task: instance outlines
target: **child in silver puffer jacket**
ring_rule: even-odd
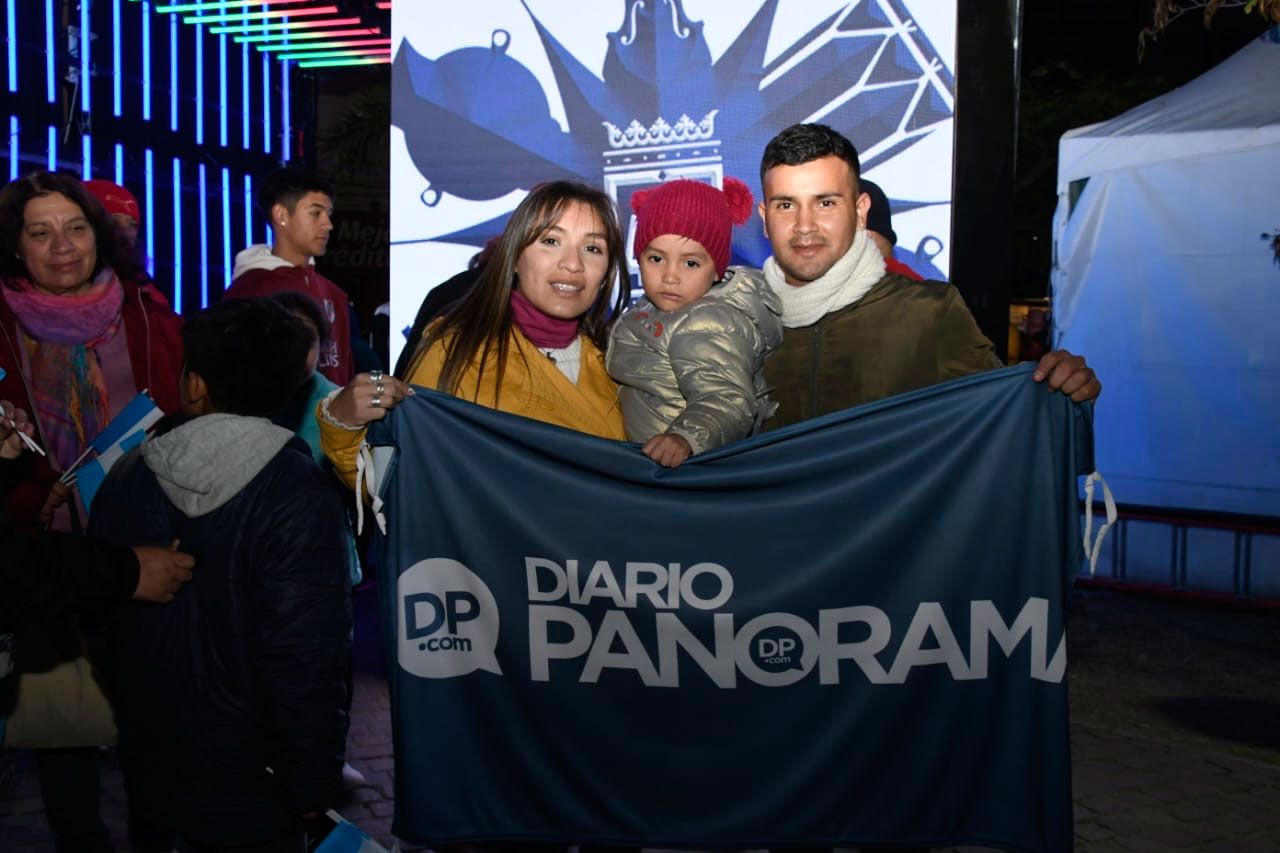
[[[733,178],[725,178],[723,190],[691,180],[675,180],[631,198],[638,221],[634,246],[645,296],[624,313],[612,330],[605,366],[618,384],[627,437],[644,443],[643,453],[666,467],[678,467],[687,457],[754,434],[775,410],[763,378],[763,358],[782,342],[781,304],[758,270],[728,267],[732,226],[749,218],[753,199],[747,186]]]

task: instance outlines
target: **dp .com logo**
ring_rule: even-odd
[[[425,678],[449,678],[468,674],[478,669],[502,675],[495,653],[499,630],[499,615],[494,597],[485,583],[461,562],[444,558],[432,558],[416,563],[400,575],[397,586],[398,612],[397,616],[398,662],[408,673]]]

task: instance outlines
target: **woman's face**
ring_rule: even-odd
[[[31,282],[39,290],[58,295],[76,294],[88,289],[97,260],[95,235],[91,224],[80,207],[61,193],[52,192],[30,199],[24,208],[22,229],[19,240],[19,255],[28,271]]]
[[[559,219],[520,253],[516,267],[516,289],[538,309],[549,316],[561,319],[576,319],[586,313],[599,295],[608,267],[608,251],[606,228],[589,205],[582,202],[574,202],[567,206]]]

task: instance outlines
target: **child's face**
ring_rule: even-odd
[[[681,308],[700,298],[708,292],[716,278],[715,265],[704,247],[696,241],[667,233],[653,239],[638,256],[642,285],[647,298],[660,310],[670,312]]]

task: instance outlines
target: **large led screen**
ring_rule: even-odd
[[[741,178],[759,195],[758,164],[766,142],[780,129],[800,121],[828,123],[849,137],[860,151],[864,175],[880,184],[892,202],[898,256],[927,277],[946,278],[949,264],[955,93],[955,4],[926,0],[654,0],[463,0],[441,15],[439,4],[397,3],[393,15],[391,174],[391,353],[394,361],[421,300],[431,288],[463,269],[534,184],[564,177],[603,186],[618,203],[625,229],[630,225],[629,197],[637,189],[679,176],[719,183],[725,175]],[[733,262],[758,266],[770,253],[757,218],[734,230]]]

